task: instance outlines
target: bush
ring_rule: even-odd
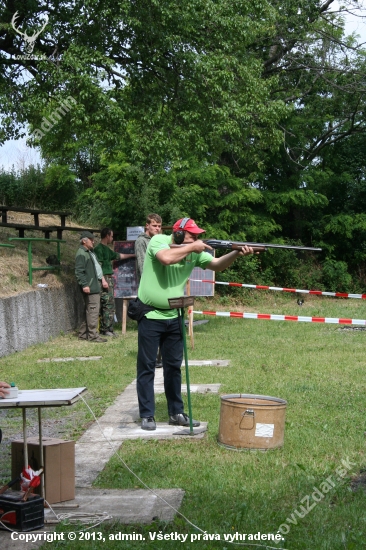
[[[323,267],[323,281],[325,285],[329,291],[338,292],[349,292],[352,286],[352,278],[348,271],[348,267],[346,263],[347,262],[331,260],[329,259],[324,262]]]
[[[28,207],[32,207],[39,206],[42,201],[44,186],[44,172],[38,164],[37,167],[31,166],[18,172],[13,169],[9,172],[3,169],[0,173],[0,201],[4,204],[11,206]]]
[[[10,171],[0,170],[0,203],[11,206],[16,206],[26,208],[42,208],[52,210],[70,208],[76,199],[77,193],[77,186],[75,176],[67,166],[51,165],[47,167],[35,166],[32,165],[24,169],[17,172],[14,168]]]

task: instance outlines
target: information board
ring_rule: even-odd
[[[127,227],[127,241],[135,241],[138,237],[140,234],[144,232],[144,227],[142,226],[135,226],[133,227]]]
[[[204,270],[199,267],[195,267],[190,276],[190,295],[195,296],[214,296],[215,289],[215,285],[211,283],[204,283],[200,281],[204,280],[215,281],[215,272],[209,269]],[[205,250],[215,258],[215,249],[211,250]]]
[[[114,280],[114,298],[121,298],[129,296],[136,296],[138,289],[136,269],[136,262],[135,258],[131,258],[124,260],[117,260],[113,262]],[[119,253],[128,254],[133,254],[135,253],[134,249],[135,241],[114,241],[114,251]]]
[[[192,272],[190,279],[190,295],[195,296],[214,296],[215,285],[211,283],[204,283],[199,281],[204,280],[215,281],[215,272],[208,269],[204,270],[196,266]]]

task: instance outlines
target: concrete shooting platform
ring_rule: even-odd
[[[188,366],[209,366],[226,367],[230,366],[230,361],[228,360],[188,360]],[[186,363],[182,363],[182,367],[184,367]]]
[[[204,433],[207,429],[207,423],[201,421],[201,427],[192,429],[196,435],[180,435],[184,428],[170,425],[166,422],[157,422],[157,429],[153,431],[141,430],[136,388],[136,380],[134,380],[105,412],[77,441],[75,450],[76,470],[76,487],[90,487],[111,457],[118,449],[125,439],[176,439],[193,437],[196,439],[204,437]],[[221,384],[190,384],[191,393],[218,393]],[[155,378],[154,389],[156,394],[164,394],[163,377],[163,368],[155,370]],[[187,391],[186,385],[182,385],[182,393]]]

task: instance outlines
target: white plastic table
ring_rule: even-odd
[[[26,408],[38,408],[39,440],[41,463],[41,468],[44,468],[43,459],[42,428],[42,423],[41,410],[45,407],[51,407],[70,406],[79,400],[81,396],[88,390],[85,386],[78,388],[53,389],[19,390],[17,398],[0,398],[0,409],[21,408],[23,417],[24,462],[24,467],[28,468],[27,430],[26,421]],[[41,479],[41,489],[42,495],[44,498],[44,483],[42,474]]]

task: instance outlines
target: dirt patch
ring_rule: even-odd
[[[353,327],[347,326],[345,326],[340,328],[337,330],[344,331],[365,331],[366,329],[366,327],[360,326],[361,327],[355,326],[351,326]]]
[[[360,474],[354,477],[351,482],[351,489],[354,491],[358,491],[356,490],[362,489],[366,492],[366,469],[365,471],[364,469],[360,471]]]

